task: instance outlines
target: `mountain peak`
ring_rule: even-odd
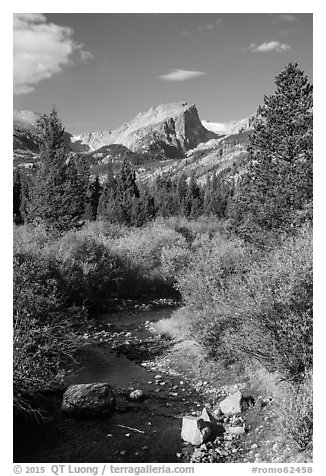
[[[188,102],[174,102],[172,103],[166,103],[155,106],[144,112],[139,113],[135,118],[112,131],[106,131],[77,135],[76,139],[87,145],[92,150],[111,144],[121,144],[127,147],[134,152],[148,152],[153,151],[161,153],[167,157],[176,157],[184,154],[185,151],[195,147],[200,143],[216,137],[216,134],[204,128],[199,118],[197,109],[194,104],[188,105]]]

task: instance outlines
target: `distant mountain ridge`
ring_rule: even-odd
[[[226,123],[218,123],[200,120],[196,106],[181,102],[159,105],[139,114],[133,119],[114,130],[108,131],[86,133],[73,136],[67,131],[65,137],[68,150],[85,153],[94,174],[105,175],[111,163],[117,169],[125,158],[132,163],[140,180],[151,180],[159,175],[166,174],[172,177],[176,177],[183,173],[187,175],[195,174],[197,180],[204,184],[210,176],[235,165],[242,167],[246,160],[247,155],[248,135],[255,121],[255,116]],[[14,111],[14,165],[32,166],[38,159],[38,148],[35,125],[40,114],[30,111]]]
[[[163,104],[150,108],[148,111],[140,113],[133,119],[120,127],[112,131],[102,131],[77,135],[71,139],[88,146],[90,150],[95,150],[104,146],[112,144],[122,144],[134,152],[160,152],[169,158],[178,156],[195,147],[200,143],[218,137],[215,133],[206,129],[200,121],[197,109],[195,105],[189,105],[184,102]]]

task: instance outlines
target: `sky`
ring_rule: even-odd
[[[264,95],[273,93],[275,76],[291,61],[297,61],[312,83],[313,50],[313,15],[308,13],[245,13],[239,14],[213,13],[121,14],[105,13],[42,13],[14,15],[14,109],[48,113],[54,104],[66,129],[73,134],[92,131],[113,129],[134,118],[137,114],[161,103],[180,101],[196,105],[201,119],[217,122],[226,122],[250,116],[263,101]]]

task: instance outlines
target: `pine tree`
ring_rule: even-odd
[[[87,219],[94,222],[97,218],[97,213],[102,190],[98,175],[97,175],[94,180],[90,181],[86,191],[85,217]]]
[[[187,216],[189,212],[187,204],[188,187],[186,174],[182,173],[179,178],[177,184],[177,195],[178,203],[179,207],[178,214]]]
[[[198,186],[195,174],[192,174],[190,178],[187,192],[186,201],[186,212],[188,217],[194,218],[198,217],[201,212],[202,206],[201,195],[199,186]]]
[[[234,229],[244,237],[250,239],[253,229],[259,229],[263,231],[278,230],[288,231],[297,227],[302,221],[311,218],[312,192],[312,160],[313,144],[312,140],[313,124],[312,108],[313,104],[312,87],[303,71],[299,69],[297,63],[290,63],[276,78],[276,92],[272,95],[264,97],[264,105],[259,109],[260,116],[255,125],[250,140],[249,150],[251,162],[237,192],[230,212]]]
[[[14,171],[13,186],[13,211],[14,223],[17,224],[21,224],[22,222],[21,212],[22,194],[22,185],[21,176],[18,168]]]
[[[128,225],[132,225],[134,221],[137,208],[135,205],[139,198],[139,191],[138,187],[136,183],[136,176],[134,171],[131,167],[129,162],[125,159],[124,160],[120,172],[117,177],[116,211],[117,217],[118,222]]]
[[[117,186],[115,178],[113,174],[112,164],[111,163],[108,169],[105,182],[104,182],[101,195],[99,199],[98,207],[97,212],[97,218],[103,220],[115,222],[117,221],[116,207],[117,197]]]
[[[79,200],[81,192],[78,187],[80,183],[78,179],[78,174],[76,164],[74,160],[70,160],[67,153],[64,138],[64,129],[54,107],[49,115],[44,114],[40,118],[37,124],[38,134],[38,140],[40,151],[40,166],[37,172],[33,189],[31,202],[29,207],[28,220],[32,222],[43,222],[48,228],[52,228],[61,232],[77,225],[83,215]]]

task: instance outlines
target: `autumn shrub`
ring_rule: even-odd
[[[271,371],[279,370],[285,377],[300,380],[307,370],[311,369],[312,365],[313,351],[312,332],[313,328],[313,281],[312,258],[312,231],[310,227],[305,227],[293,238],[286,240],[280,248],[269,253],[264,259],[253,265],[250,271],[241,280],[237,277],[230,282],[228,288],[228,294],[223,307],[233,323],[225,337],[225,343],[235,351],[239,350],[253,356],[262,362]]]
[[[301,230],[295,238],[287,239],[281,247],[266,254],[245,245],[239,240],[232,241],[216,237],[211,240],[207,236],[203,236],[187,268],[178,279],[177,285],[186,306],[190,308],[193,333],[199,342],[204,345],[213,358],[241,359],[244,354],[259,360],[269,371],[278,371],[286,377],[300,380],[305,371],[312,367],[312,233],[309,227]]]
[[[71,303],[84,303],[91,307],[96,306],[97,300],[108,298],[117,293],[120,281],[123,279],[123,266],[120,258],[107,246],[99,239],[88,234],[78,231],[70,231],[52,245],[49,250],[49,254],[56,257],[56,261],[58,278],[65,293]]]
[[[281,441],[286,441],[287,445],[291,447],[293,453],[306,452],[307,456],[312,454],[313,432],[313,393],[312,374],[308,372],[299,384],[289,383],[283,386],[283,392],[282,397],[278,402],[275,412],[275,426]]]
[[[108,240],[108,244],[112,249],[122,260],[125,272],[124,277],[124,285],[126,290],[142,293],[150,292],[163,293],[169,293],[173,292],[172,278],[173,266],[169,267],[168,249],[175,249],[182,255],[182,250],[187,250],[187,244],[185,238],[180,234],[173,230],[161,225],[154,224],[141,228],[128,229],[124,235],[115,239]],[[162,255],[164,263],[162,268]]]
[[[38,393],[61,383],[63,378],[62,365],[62,359],[72,358],[79,341],[75,326],[80,326],[86,317],[86,310],[82,307],[68,306],[63,295],[59,291],[58,282],[54,277],[48,261],[27,253],[15,253],[14,257],[13,320],[13,377],[14,407],[17,412],[35,412],[36,408],[33,402]]]

